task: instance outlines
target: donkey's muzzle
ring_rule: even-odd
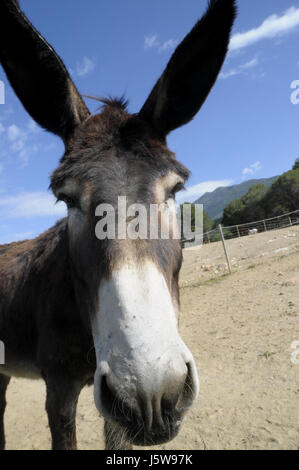
[[[172,374],[168,371],[165,375],[165,380],[157,390],[146,390],[141,386],[137,387],[135,393],[132,393],[132,389],[125,387],[123,383],[119,382],[111,375],[102,375],[100,378],[100,385],[99,389],[100,395],[101,411],[105,418],[117,423],[121,425],[126,431],[126,439],[135,445],[156,445],[173,439],[178,433],[184,414],[194,399],[197,392],[196,379],[193,375],[193,364],[187,363],[182,367],[180,373]]]
[[[95,404],[106,419],[121,424],[127,432],[127,439],[136,444],[155,444],[172,439],[179,427],[183,415],[198,393],[199,383],[194,360],[191,353],[180,337],[178,331],[177,313],[165,277],[151,261],[147,261],[141,266],[129,265],[113,272],[110,279],[101,281],[99,293],[100,303],[98,315],[94,317],[92,327],[97,359],[97,369],[95,377]]]

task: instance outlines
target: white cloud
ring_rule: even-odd
[[[76,72],[79,77],[82,77],[87,75],[91,73],[95,69],[96,65],[96,63],[94,59],[89,58],[86,56],[84,56],[82,60],[76,64]]]
[[[255,67],[258,63],[258,60],[259,59],[255,58],[250,61],[244,64],[239,66],[240,69],[242,70],[251,68]]]
[[[262,162],[258,161],[257,162],[251,165],[251,168],[256,172],[260,170],[261,170],[262,166],[261,167],[261,163]]]
[[[27,127],[29,131],[30,132],[35,134],[40,132],[40,128],[37,124],[33,119],[29,119]]]
[[[27,125],[23,129],[15,124],[12,124],[5,128],[0,121],[0,132],[1,136],[0,147],[0,156],[5,157],[15,153],[21,162],[21,168],[27,165],[29,161],[30,155],[36,152],[40,149],[41,145],[34,142],[35,137],[40,131],[39,127],[35,123],[33,120],[29,120]]]
[[[21,137],[22,133],[19,127],[14,124],[10,126],[9,126],[7,130],[7,133],[8,139],[10,142],[14,142]]]
[[[176,199],[176,203],[180,204],[184,202],[193,202],[207,192],[211,192],[220,187],[225,187],[229,186],[233,184],[233,180],[218,180],[212,181],[203,182],[199,184],[189,187],[177,194]]]
[[[243,169],[242,173],[243,175],[243,177],[250,176],[254,175],[256,173],[262,169],[262,166],[260,161],[258,161],[248,167]]]
[[[228,72],[223,72],[220,74],[220,78],[225,79],[229,78],[233,76],[239,75],[247,72],[248,70],[253,68],[257,66],[258,64],[258,60],[259,59],[255,58],[250,61],[240,65],[227,71]]]
[[[27,218],[32,217],[55,216],[66,216],[66,208],[64,203],[55,204],[55,199],[53,195],[45,192],[25,192],[14,196],[7,196],[0,198],[0,214],[1,218]]]
[[[225,79],[230,78],[234,76],[239,75],[241,72],[241,70],[237,68],[233,68],[226,72],[221,72],[220,76],[218,77],[221,79]]]
[[[23,149],[25,144],[25,139],[19,138],[21,139],[16,140],[11,146],[11,149],[16,152],[19,152],[21,156],[21,153],[23,153]]]
[[[27,150],[26,145],[28,138],[28,133],[24,131],[16,125],[14,124],[7,128],[7,138],[10,143],[9,147],[9,151],[17,153],[24,166],[28,163],[28,148]]]
[[[178,43],[178,40],[174,39],[169,39],[163,42],[160,41],[157,34],[152,34],[150,35],[146,35],[144,38],[144,49],[146,50],[155,48],[160,53],[174,49]]]
[[[151,35],[146,35],[144,38],[144,49],[150,49],[154,47],[159,47],[160,43],[158,40],[158,36],[157,34],[153,34]]]
[[[170,39],[166,41],[159,47],[159,52],[162,52],[175,49],[178,43],[178,40],[174,39]]]
[[[269,17],[258,27],[245,32],[234,34],[231,39],[229,47],[231,51],[242,49],[265,39],[270,39],[280,35],[285,34],[299,26],[299,9],[293,6],[287,10],[280,16],[274,14]]]

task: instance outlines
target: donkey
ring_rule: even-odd
[[[165,70],[138,113],[129,115],[125,99],[103,99],[101,112],[92,116],[72,81],[61,59],[21,11],[17,0],[0,0],[0,61],[15,92],[29,114],[43,128],[61,137],[65,145],[65,151],[56,170],[52,173],[50,187],[57,199],[66,202],[68,216],[36,239],[0,246],[0,339],[5,345],[5,364],[0,367],[0,449],[5,447],[4,425],[5,393],[11,376],[44,379],[47,391],[46,404],[53,449],[76,449],[76,407],[81,388],[94,383],[94,403],[105,420],[106,449],[130,449],[134,445],[156,445],[171,440],[177,435],[186,412],[198,394],[199,382],[193,357],[178,333],[179,297],[178,278],[182,260],[181,242],[175,237],[151,239],[106,238],[100,240],[96,235],[97,207],[104,203],[116,208],[119,196],[125,196],[128,202],[141,204],[147,208],[152,204],[158,205],[160,219],[175,213],[175,193],[181,189],[188,177],[189,172],[167,147],[166,138],[171,131],[189,122],[200,109],[215,82],[226,56],[231,30],[236,13],[235,0],[211,0],[205,14],[174,52]]]

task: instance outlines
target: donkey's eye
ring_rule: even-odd
[[[176,184],[170,191],[168,195],[168,199],[171,198],[175,199],[175,194],[180,191],[184,189],[185,189],[184,184],[181,182],[180,182]]]
[[[72,208],[77,206],[77,200],[73,197],[70,196],[63,193],[60,193],[57,197],[57,201],[64,201],[68,208]]]

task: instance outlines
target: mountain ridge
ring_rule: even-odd
[[[204,211],[208,214],[210,218],[214,220],[222,218],[224,208],[231,202],[236,199],[240,198],[248,192],[251,187],[257,184],[264,184],[267,188],[271,187],[273,183],[280,175],[268,178],[252,179],[238,184],[225,187],[217,187],[214,191],[205,193],[193,203],[195,204],[203,204]]]

